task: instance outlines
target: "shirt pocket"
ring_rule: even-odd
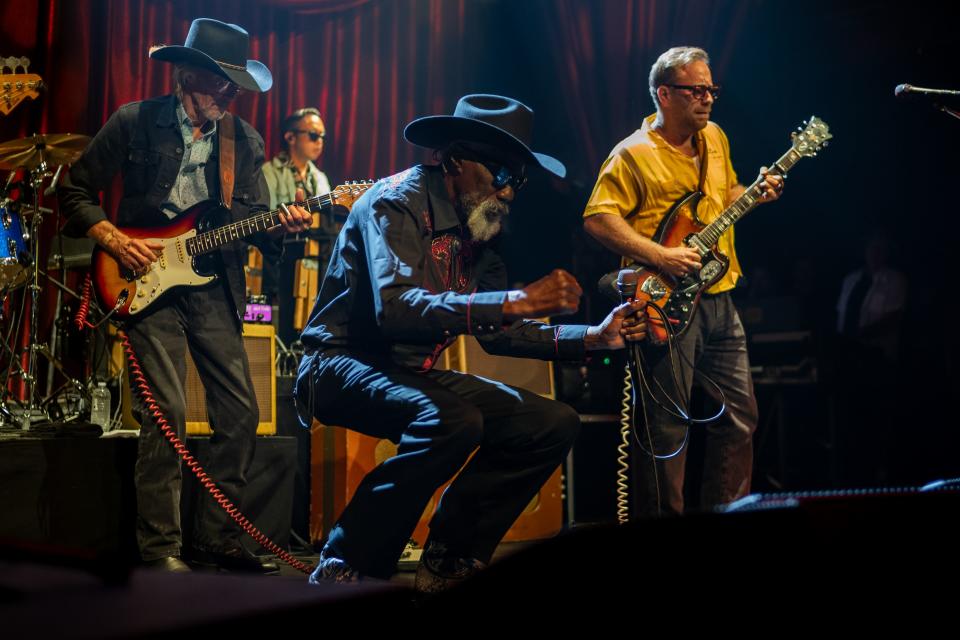
[[[153,186],[157,178],[158,169],[160,162],[160,154],[154,150],[143,148],[129,148],[124,173],[124,191],[127,196],[146,194]],[[168,190],[173,185],[169,185],[165,188]]]

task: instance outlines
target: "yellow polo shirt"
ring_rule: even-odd
[[[668,143],[652,128],[656,113],[645,118],[641,128],[615,146],[603,165],[583,217],[604,214],[618,215],[628,220],[635,231],[648,238],[652,238],[660,222],[671,207],[683,196],[697,189],[700,173],[698,158],[689,157]],[[698,216],[706,225],[716,219],[725,208],[728,191],[738,183],[731,161],[727,137],[717,124],[710,122],[697,136],[697,149],[705,142],[707,150],[707,173],[703,191],[705,195],[697,209]],[[730,259],[730,267],[722,279],[709,289],[709,294],[732,290],[742,273],[734,248],[734,230],[732,226],[720,236],[718,249]]]

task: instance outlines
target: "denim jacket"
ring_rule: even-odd
[[[166,199],[179,173],[184,149],[176,114],[176,96],[168,95],[122,106],[112,115],[65,177],[58,189],[60,208],[67,220],[63,230],[69,236],[82,237],[92,225],[109,218],[100,203],[99,193],[109,189],[115,175],[122,174],[122,196],[117,207],[115,221],[118,227],[148,227],[169,225],[172,221],[158,208]],[[264,145],[261,137],[249,124],[235,116],[235,181],[230,218],[238,220],[268,209],[269,195],[261,170],[264,159]],[[220,249],[222,275],[226,276],[239,316],[244,308],[246,247],[236,240]],[[218,132],[213,154],[205,169],[209,194],[220,194]],[[267,255],[278,255],[280,245],[263,232],[245,239],[257,246]]]

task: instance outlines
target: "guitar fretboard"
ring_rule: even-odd
[[[199,233],[185,242],[188,255],[193,256],[200,255],[214,250],[228,243],[271,228],[281,223],[279,215],[282,210],[278,209],[273,211],[260,213],[206,232]],[[301,202],[292,203],[313,212],[332,204],[334,197],[334,193],[330,193],[313,197]]]
[[[760,186],[764,181],[759,178],[712,222],[697,234],[698,240],[706,247],[712,247],[717,243],[721,235],[731,226],[759,204],[764,191]],[[784,175],[804,156],[792,147],[772,165],[768,172],[777,175]]]

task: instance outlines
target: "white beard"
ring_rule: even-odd
[[[467,219],[466,223],[472,239],[479,242],[486,242],[492,239],[502,230],[502,218],[509,213],[509,207],[504,203],[492,200],[476,201],[475,197],[465,193],[460,199],[461,211],[465,211]]]

